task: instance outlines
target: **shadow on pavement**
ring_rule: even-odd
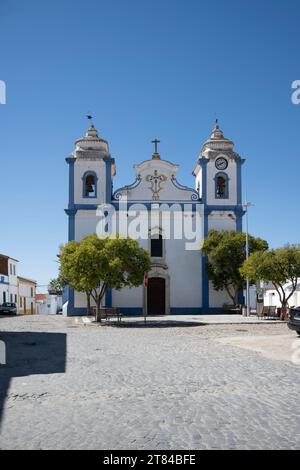
[[[66,363],[66,334],[56,333],[22,332],[0,332],[0,341],[4,342],[6,351],[6,364],[2,365],[0,356],[0,424],[2,418],[5,399],[7,395],[11,379],[15,377],[20,377],[39,374],[48,374],[65,373]],[[2,347],[3,350],[3,343],[1,343]]]
[[[112,322],[109,321],[103,324],[121,328],[159,328],[190,327],[203,326],[206,324],[203,322],[197,322],[193,321],[193,322],[171,320],[165,321],[155,321],[147,320],[146,322],[142,321],[137,321],[129,322],[131,321]]]

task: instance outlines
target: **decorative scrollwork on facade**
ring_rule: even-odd
[[[193,189],[186,186],[182,185],[179,183],[178,182],[175,176],[176,175],[172,175],[171,180],[172,183],[177,189],[190,192],[192,193],[191,196],[191,200],[195,201],[198,200],[199,200],[199,194]]]
[[[115,200],[119,200],[121,196],[124,196],[124,192],[125,193],[130,190],[134,189],[139,186],[140,182],[141,184],[142,178],[140,174],[138,174],[136,179],[134,183],[130,185],[125,186],[119,189],[114,193],[113,198]]]
[[[162,174],[158,174],[158,170],[154,170],[154,174],[152,175],[147,175],[146,177],[146,181],[151,183],[151,185],[149,188],[153,194],[152,195],[152,199],[154,200],[158,200],[159,198],[159,192],[160,192],[162,188],[161,183],[167,180],[166,176]]]

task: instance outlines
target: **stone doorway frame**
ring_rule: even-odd
[[[170,276],[164,271],[167,269],[166,266],[152,266],[151,270],[148,274],[148,279],[153,278],[163,278],[165,281],[165,315],[170,315]],[[143,291],[143,312],[144,314],[148,314],[147,310],[148,302],[148,287],[144,286]]]

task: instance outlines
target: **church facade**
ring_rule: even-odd
[[[206,274],[206,258],[201,252],[201,243],[211,229],[241,231],[243,214],[242,193],[242,167],[244,160],[234,149],[234,142],[225,138],[217,123],[209,139],[204,143],[193,170],[195,189],[179,184],[177,177],[179,166],[161,157],[158,152],[158,140],[153,141],[155,149],[151,158],[134,165],[135,180],[132,184],[113,190],[113,179],[116,174],[116,164],[109,151],[108,142],[100,137],[95,127],[90,126],[85,136],[75,142],[75,150],[66,160],[69,166],[69,202],[66,211],[68,218],[68,239],[79,241],[85,236],[96,232],[100,236],[117,233],[137,239],[140,245],[150,252],[152,266],[142,287],[106,291],[105,307],[119,307],[123,314],[188,314],[221,313],[230,300],[226,292],[215,291]],[[67,315],[86,315],[86,296],[69,288],[68,293]]]

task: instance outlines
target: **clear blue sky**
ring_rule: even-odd
[[[291,104],[291,82],[300,78],[299,35],[300,2],[296,0],[213,0],[92,0],[28,1],[0,0],[0,78],[7,84],[7,105],[0,105],[1,211],[0,252],[20,259],[20,273],[38,280],[39,284],[45,284],[58,272],[55,259],[59,244],[67,240],[67,218],[64,212],[67,203],[68,169],[64,159],[73,149],[73,141],[84,134],[87,124],[84,115],[90,110],[95,116],[95,123],[104,138],[109,140],[111,153],[116,159],[118,173],[114,187],[130,183],[133,179],[132,165],[152,155],[151,139],[158,136],[162,142],[160,148],[162,157],[180,164],[179,180],[184,184],[194,185],[191,172],[202,144],[212,129],[216,112],[225,135],[235,141],[237,151],[247,159],[244,169],[244,187],[253,205],[250,217],[250,231],[267,239],[272,247],[299,241],[300,221],[299,213],[300,171],[299,139],[300,107]]]

